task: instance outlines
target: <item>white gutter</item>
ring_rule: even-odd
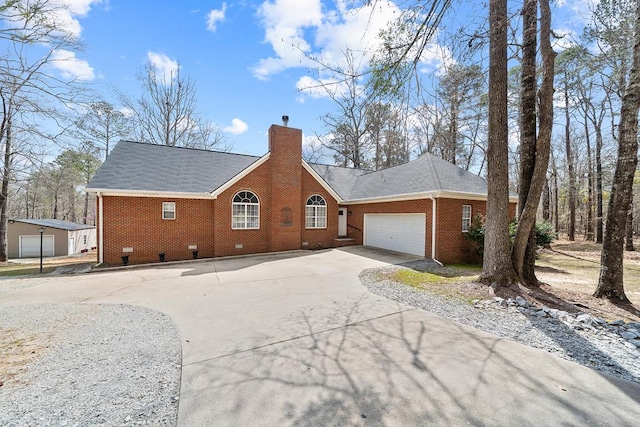
[[[99,214],[98,229],[100,245],[99,252],[99,258],[98,260],[101,265],[104,261],[104,230],[103,223],[104,225],[103,218],[103,200],[101,192],[96,192],[98,199],[98,208]]]
[[[436,248],[436,228],[437,230],[436,223],[437,217],[436,210],[437,206],[436,199],[433,195],[430,198],[432,202],[432,228],[431,251],[431,259],[443,267],[443,264],[437,260],[435,256]]]

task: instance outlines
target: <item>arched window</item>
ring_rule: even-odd
[[[325,199],[319,195],[312,195],[307,201],[306,205],[305,224],[305,228],[327,228],[327,208]]]
[[[232,204],[232,229],[259,229],[260,225],[259,214],[259,200],[255,194],[249,191],[240,191],[234,196]]]

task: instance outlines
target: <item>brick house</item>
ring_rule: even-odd
[[[448,263],[477,261],[473,245],[463,236],[473,216],[484,211],[487,191],[485,180],[428,153],[413,161],[376,172],[308,163],[302,159],[302,130],[274,124],[269,130],[269,152],[262,157],[156,145],[126,141],[120,141],[85,190],[96,195],[98,216],[98,262],[121,264],[123,254],[133,263],[157,262],[161,256],[166,260],[190,260],[195,250],[201,258],[304,249],[315,249],[357,244],[410,253]],[[515,196],[511,201],[511,213],[515,214]]]

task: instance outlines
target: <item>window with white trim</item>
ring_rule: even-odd
[[[319,195],[313,195],[307,200],[305,214],[305,227],[310,229],[327,228],[327,208],[325,199]]]
[[[176,206],[175,202],[163,202],[162,205],[162,219],[165,220],[174,220],[176,217]]]
[[[468,232],[470,228],[471,224],[472,216],[472,209],[471,205],[463,205],[462,208],[462,232]]]
[[[259,200],[255,194],[250,191],[245,190],[237,193],[234,197],[232,203],[232,229],[259,229]]]

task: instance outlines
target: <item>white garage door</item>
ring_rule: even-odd
[[[364,214],[364,245],[421,256],[425,257],[426,214],[422,213],[414,214]]]
[[[40,235],[36,235],[34,236],[20,236],[20,240],[19,257],[22,258],[40,257]],[[45,235],[43,238],[43,256],[54,256],[54,235]]]

